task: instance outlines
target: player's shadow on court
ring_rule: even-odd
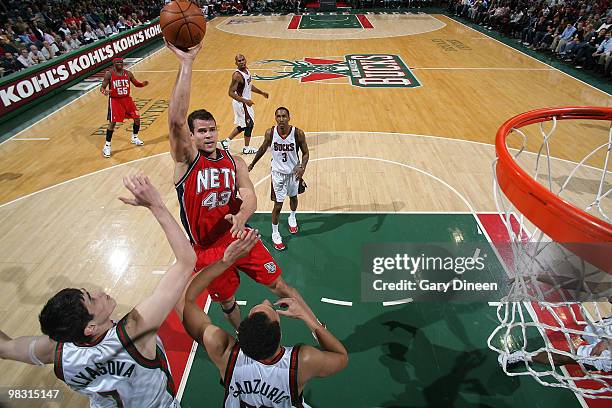
[[[83,281],[74,282],[62,275],[55,275],[48,278],[45,283],[42,282],[30,283],[47,288],[45,292],[41,294],[34,295],[31,290],[27,287],[27,280],[23,279],[23,275],[29,273],[25,268],[17,266],[13,266],[0,269],[0,280],[3,285],[12,284],[16,286],[17,301],[21,304],[40,305],[41,310],[45,303],[61,289],[68,288],[84,288],[90,291],[102,290],[102,287],[94,283]],[[129,311],[134,305],[129,306],[117,303],[116,310],[124,311],[123,310]]]
[[[587,199],[594,201],[597,193],[599,191],[600,179],[589,179],[578,177],[573,177],[564,189],[570,192],[580,194],[590,194],[590,197],[587,196]],[[566,177],[553,177],[552,179],[560,188],[566,181]],[[601,191],[604,192],[608,191],[612,188],[612,184],[605,181]]]
[[[389,389],[404,388],[401,392],[383,396],[384,400],[376,405],[383,407],[439,407],[474,406],[474,401],[478,401],[479,406],[510,407],[504,397],[512,394],[518,386],[518,382],[505,376],[497,364],[497,354],[481,347],[486,343],[486,336],[482,336],[475,347],[470,339],[463,322],[469,320],[470,316],[482,308],[483,304],[453,304],[452,309],[444,304],[426,303],[427,309],[433,308],[435,313],[423,313],[420,306],[411,304],[380,315],[357,326],[352,334],[342,340],[348,351],[351,359],[358,357],[359,353],[379,351],[378,361],[389,372],[378,379],[394,385]],[[370,375],[380,377],[374,366],[359,368],[369,370]],[[449,344],[449,338],[459,339],[459,344]],[[444,328],[442,337],[439,330]]]
[[[128,135],[124,137],[124,135],[120,135],[119,137],[113,137],[113,141],[117,138],[124,138],[127,144],[123,149],[117,149],[113,148],[112,153],[115,154],[136,149],[140,149],[141,147],[130,143],[129,140],[130,136]],[[161,143],[168,143],[168,135],[163,135],[153,139],[144,139],[145,145],[143,146],[153,145]],[[100,143],[102,143],[97,141],[96,144]],[[117,145],[114,142],[113,146]]]

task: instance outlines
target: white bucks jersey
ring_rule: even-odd
[[[225,373],[225,408],[263,407],[276,408],[310,408],[303,400],[302,396],[298,391],[297,377],[299,346],[282,348],[278,356],[267,364],[252,359],[245,355],[240,348],[237,342],[231,353]]]
[[[155,359],[147,359],[140,354],[125,330],[125,316],[121,321],[108,331],[99,342],[90,344],[58,343],[55,354],[54,367],[56,376],[76,391],[87,396],[90,401],[90,408],[122,407],[127,408],[162,408],[179,406],[174,397],[174,385],[161,341],[158,336],[156,355]]]
[[[279,132],[277,126],[272,128],[272,140],[271,144],[272,154],[272,161],[271,166],[273,171],[285,174],[292,174],[299,163],[298,148],[295,135],[296,131],[295,127],[291,126],[288,134],[283,137]]]
[[[247,68],[247,74],[237,69],[236,71],[243,77],[244,84],[239,84],[238,87],[237,92],[242,98],[251,100],[252,94],[252,78]]]

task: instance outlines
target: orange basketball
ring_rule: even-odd
[[[172,1],[163,7],[160,16],[160,25],[163,35],[166,40],[180,49],[185,50],[198,44],[203,40],[206,30],[206,21],[200,7],[196,4],[190,1],[182,0]]]

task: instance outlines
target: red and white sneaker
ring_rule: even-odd
[[[298,231],[298,226],[296,218],[290,216],[288,219],[288,228],[290,233],[292,234],[296,234]]]
[[[283,244],[281,235],[279,234],[281,233],[273,233],[272,236],[273,245],[275,249],[281,251],[286,249],[286,246]]]

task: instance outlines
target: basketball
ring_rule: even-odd
[[[190,1],[181,0],[177,1],[172,1],[163,8],[160,14],[160,25],[162,32],[164,38],[179,49],[185,50],[198,44],[203,40],[206,30],[206,21],[201,9],[197,4]]]

